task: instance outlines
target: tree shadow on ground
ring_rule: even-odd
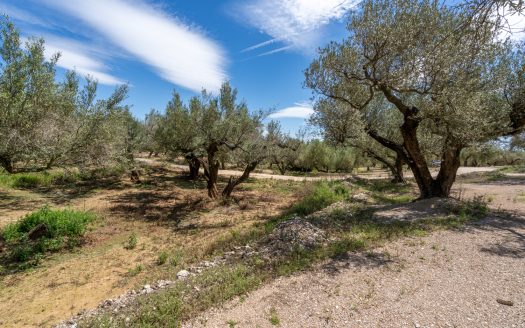
[[[0,202],[1,206],[0,213],[1,215],[3,211],[24,210],[30,210],[41,204],[41,200],[35,199],[29,200],[23,196],[19,196],[13,195],[7,192],[0,191]]]
[[[99,190],[112,191],[124,190],[127,186],[122,183],[120,179],[114,178],[112,179],[105,179],[89,181],[85,181],[74,184],[59,185],[51,188],[42,188],[35,190],[40,194],[48,199],[53,203],[59,205],[65,205],[74,200],[88,197],[94,194]]]
[[[480,246],[481,251],[492,255],[505,257],[518,258],[525,258],[525,217],[504,212],[500,212],[495,215],[489,217],[481,221],[470,224],[466,229],[472,232],[476,230],[493,231],[502,237],[488,245]]]
[[[391,265],[397,263],[396,259],[391,258],[391,256],[387,254],[378,252],[365,252],[361,251],[359,252],[350,252],[333,257],[330,261],[322,266],[322,270],[328,274],[335,275],[342,273],[343,270],[354,268],[360,268],[371,269]]]

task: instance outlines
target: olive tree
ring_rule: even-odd
[[[238,179],[231,178],[229,183],[222,195],[229,196],[233,188],[248,178],[249,174],[266,156],[260,156],[266,148],[262,146],[262,116],[258,113],[250,113],[245,102],[237,100],[237,90],[232,88],[228,83],[223,83],[218,96],[214,96],[204,90],[200,95],[191,98],[188,105],[184,104],[178,94],[174,93],[173,99],[168,104],[165,115],[161,121],[159,129],[162,141],[162,147],[174,156],[183,156],[188,160],[191,178],[197,178],[200,168],[203,167],[209,198],[217,198],[221,195],[217,187],[218,177],[221,160],[230,155],[241,164],[245,166],[243,175]]]
[[[163,151],[161,133],[160,134],[161,120],[163,119],[162,115],[158,112],[153,109],[146,115],[143,125],[143,136],[141,148],[142,151],[146,151],[150,154],[147,156],[150,157],[154,154],[158,154],[159,152]]]
[[[44,119],[42,126],[47,132],[49,136],[43,143],[41,149],[47,149],[47,166],[56,165],[74,165],[83,168],[88,168],[94,166],[103,166],[132,161],[132,154],[136,149],[138,127],[136,122],[129,112],[129,108],[121,103],[127,98],[128,87],[124,85],[119,87],[106,99],[97,99],[97,82],[88,77],[83,88],[78,89],[79,81],[75,74],[69,74],[66,85],[68,85],[69,93],[61,106],[57,105],[53,111],[49,113],[49,117],[52,121],[48,124]]]
[[[31,39],[23,46],[18,32],[12,23],[3,17],[0,22],[0,54],[1,58],[0,63],[0,165],[7,171],[11,173],[14,169],[14,162],[28,158],[31,153],[39,148],[33,141],[39,140],[38,136],[40,124],[47,112],[53,109],[53,99],[56,88],[54,83],[56,56],[50,61],[46,60],[44,54],[44,42],[40,39]]]
[[[302,143],[299,139],[287,135],[282,132],[280,122],[273,120],[267,124],[267,139],[269,147],[271,147],[269,154],[269,161],[270,165],[276,165],[281,175],[284,175],[286,172],[294,167],[299,156],[299,150]]]
[[[128,107],[121,105],[127,95],[127,86],[119,86],[111,96],[106,99],[97,99],[97,82],[88,77],[86,83],[81,88],[79,79],[74,72],[67,72],[64,81],[56,82],[55,66],[61,54],[54,55],[50,61],[44,56],[45,44],[43,39],[30,39],[23,46],[18,31],[8,19],[4,18],[0,22],[0,166],[9,172],[13,172],[15,163],[32,161],[37,164],[49,168],[55,165],[78,165],[84,167],[107,164],[122,160],[131,149],[128,142],[130,121]]]
[[[380,163],[389,169],[393,178],[392,182],[399,183],[404,182],[403,171],[403,160],[402,154],[384,147],[366,133],[365,128],[366,125],[372,126],[384,135],[399,142],[400,136],[396,125],[400,123],[400,118],[396,112],[381,110],[381,107],[375,105],[375,110],[371,110],[370,114],[366,118],[366,124],[355,111],[348,107],[346,103],[337,101],[332,99],[322,99],[316,103],[314,115],[310,118],[310,123],[320,128],[324,138],[326,140],[337,146],[349,146],[359,150],[366,156]]]
[[[219,155],[223,152],[229,152],[241,150],[259,129],[261,125],[261,115],[250,113],[245,102],[237,102],[237,90],[232,88],[228,83],[224,83],[221,88],[219,96],[215,97],[209,94],[204,91],[200,97],[194,97],[190,102],[190,106],[189,110],[194,113],[193,117],[197,120],[191,125],[198,135],[198,141],[202,156],[199,159],[204,170],[204,175],[207,182],[208,194],[210,198],[216,198],[220,195],[217,189],[218,174],[220,166]]]
[[[170,156],[174,157],[183,156],[188,161],[190,173],[190,178],[193,180],[198,178],[199,171],[201,164],[199,157],[203,154],[201,146],[200,135],[196,127],[200,114],[198,110],[191,110],[183,103],[179,94],[174,91],[173,96],[167,105],[165,115],[161,117],[157,131],[155,133],[157,139],[159,140],[160,148],[167,152]],[[192,99],[191,102],[197,101]]]
[[[348,26],[349,37],[341,42],[333,42],[319,51],[319,59],[314,60],[306,72],[306,86],[312,89],[319,99],[329,99],[346,104],[349,111],[354,112],[364,125],[365,133],[383,146],[400,155],[402,159],[410,168],[418,185],[421,198],[449,196],[459,166],[461,150],[470,145],[521,131],[525,123],[524,99],[518,95],[523,89],[517,82],[519,73],[523,68],[523,52],[515,45],[499,37],[498,25],[488,22],[482,25],[464,24],[469,13],[429,0],[366,0],[350,16]],[[384,104],[384,110],[397,112],[402,118],[398,128],[401,137],[399,141],[384,135],[367,122],[367,118],[373,111],[377,101]],[[442,161],[436,178],[432,176],[421,139],[429,136],[441,147],[437,153]]]

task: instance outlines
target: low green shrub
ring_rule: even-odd
[[[339,181],[333,181],[331,182],[323,181],[315,184],[310,192],[300,201],[291,208],[289,212],[301,215],[307,215],[320,210],[332,204],[349,198],[350,193],[350,189],[341,182]]]
[[[88,223],[94,219],[94,215],[90,213],[71,210],[67,209],[63,210],[52,210],[47,206],[37,211],[27,215],[17,222],[7,225],[1,232],[1,236],[5,241],[8,249],[9,259],[14,262],[26,262],[32,260],[38,260],[47,252],[56,251],[66,247],[73,247],[78,245],[87,228]],[[31,238],[30,234],[36,227],[42,227],[41,231],[37,237]]]
[[[125,166],[117,165],[119,166],[97,168],[93,169],[88,169],[80,171],[76,170],[69,171],[60,169],[56,170],[36,172],[23,172],[10,174],[4,171],[0,171],[0,186],[7,188],[27,189],[44,188],[48,188],[57,185],[64,185],[81,182],[82,181],[86,182],[107,179],[118,179],[127,171]]]

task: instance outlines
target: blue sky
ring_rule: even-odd
[[[62,73],[64,69],[74,69],[80,74],[93,76],[100,81],[100,96],[106,96],[120,83],[129,83],[131,89],[128,101],[136,117],[141,118],[152,108],[163,111],[174,87],[187,99],[203,88],[216,92],[223,80],[229,80],[252,109],[275,109],[273,117],[281,120],[284,129],[293,133],[304,124],[304,120],[311,112],[310,91],[302,88],[304,70],[315,56],[316,49],[332,40],[340,40],[345,34],[345,15],[355,0],[252,0],[206,1],[192,0],[1,0],[0,12],[7,14],[20,29],[24,37],[35,36],[46,38],[48,56],[59,51],[63,55],[58,64]]]

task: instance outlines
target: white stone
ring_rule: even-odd
[[[190,272],[186,270],[182,270],[178,272],[176,276],[177,276],[177,279],[182,280],[188,278],[190,276]]]

